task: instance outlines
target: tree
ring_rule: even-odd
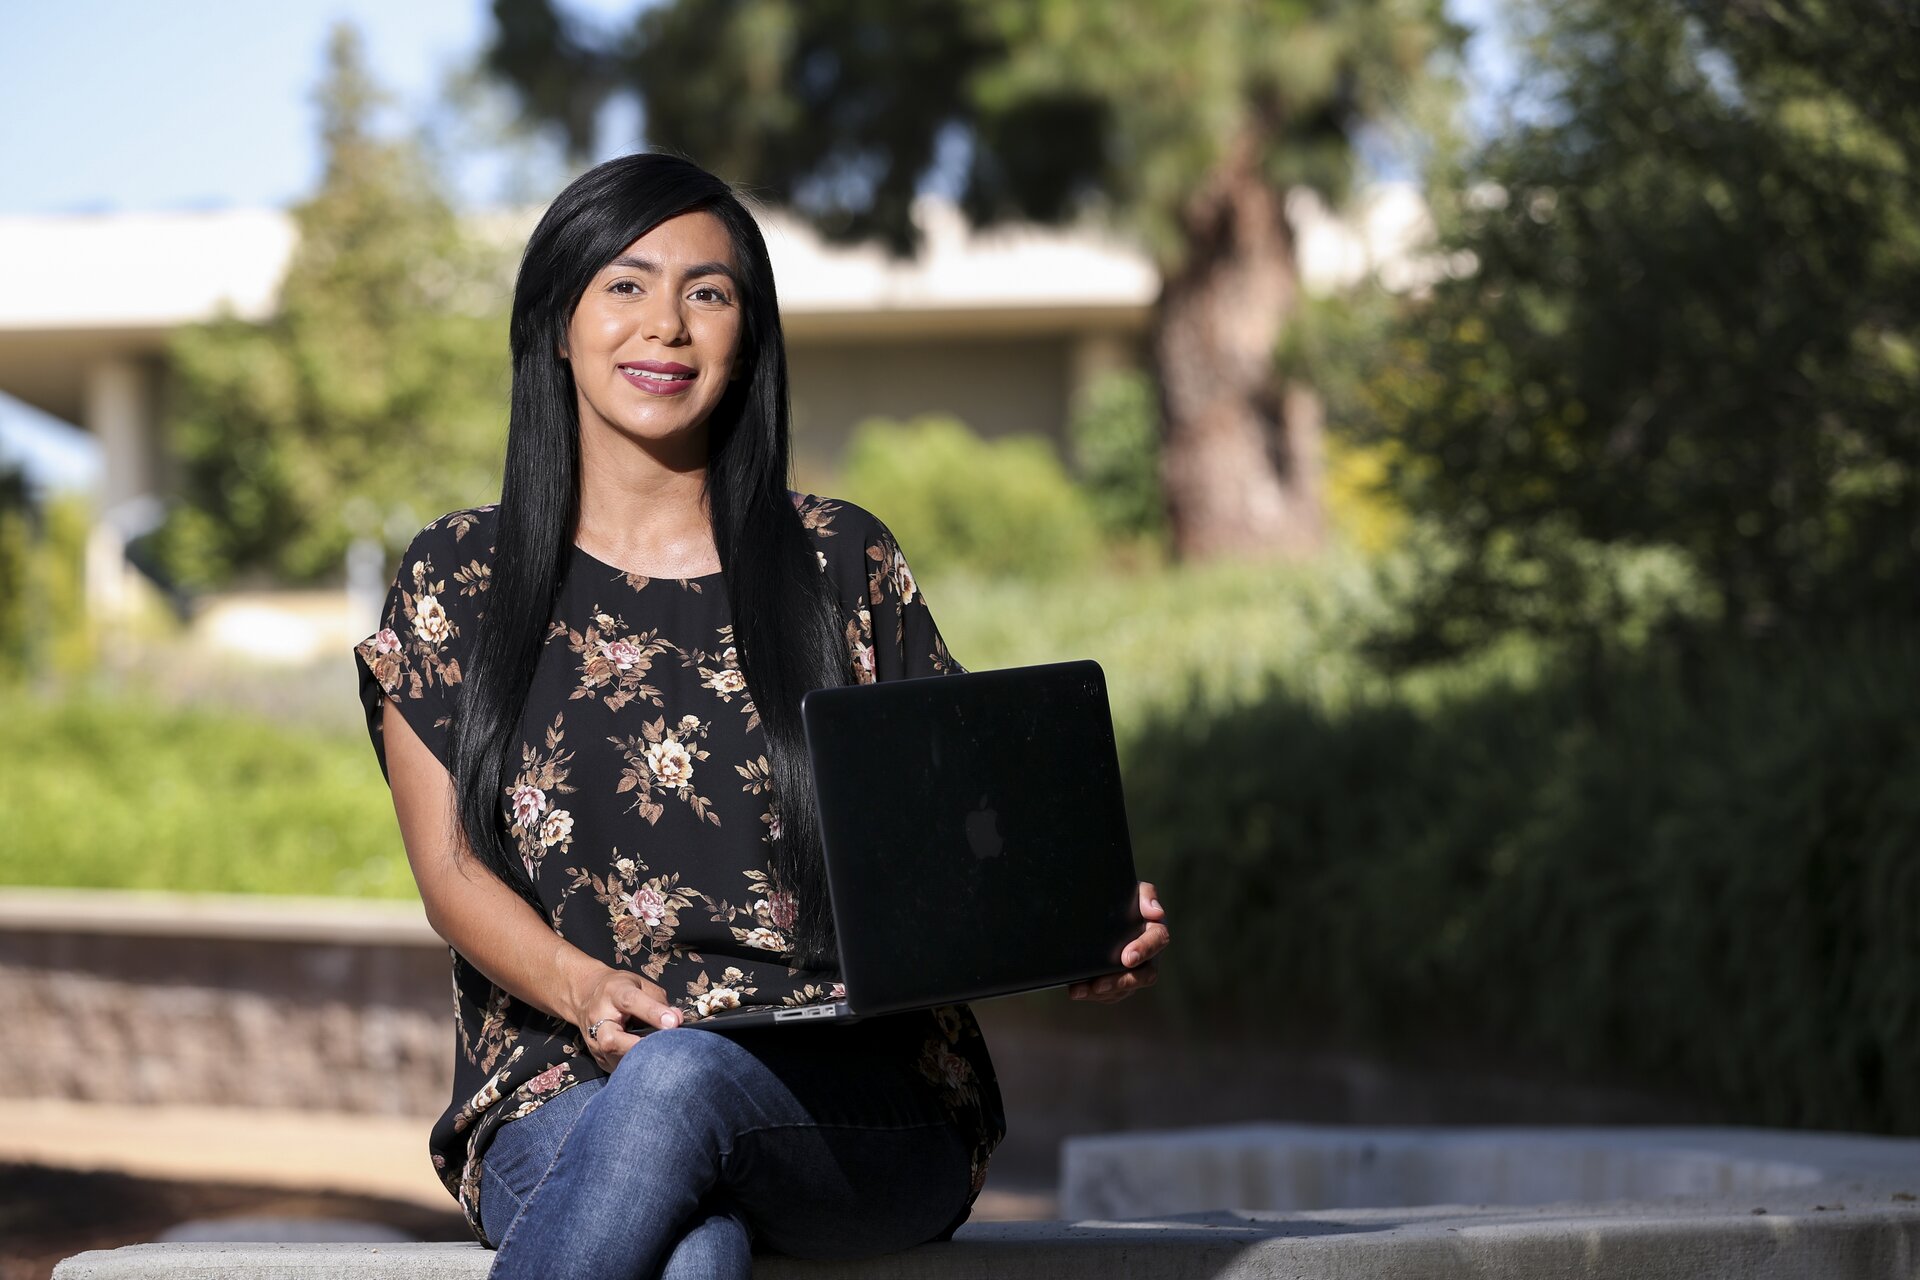
[[[1400,447],[1399,489],[1411,506],[1455,534],[1469,554],[1443,583],[1435,615],[1514,618],[1554,592],[1575,597],[1591,584],[1592,548],[1678,548],[1710,582],[1726,622],[1750,634],[1790,621],[1920,608],[1920,190],[1920,21],[1911,5],[1855,0],[1712,4],[1704,0],[1540,0],[1528,7],[1530,103],[1516,121],[1434,191],[1450,251],[1470,253],[1478,269],[1436,287],[1361,383],[1375,433]]]
[[[494,0],[496,29],[487,64],[521,92],[528,109],[560,126],[577,155],[591,148],[597,107],[610,93],[631,88],[643,100],[648,138],[796,209],[833,241],[877,239],[898,255],[916,247],[910,203],[944,144],[958,139],[969,152],[959,202],[976,227],[1012,217],[1051,223],[1099,216],[1135,234],[1154,256],[1164,281],[1150,327],[1164,435],[1162,476],[1176,548],[1189,556],[1255,550],[1311,551],[1321,541],[1320,407],[1309,387],[1278,372],[1274,353],[1300,298],[1298,263],[1283,198],[1298,183],[1336,196],[1349,180],[1356,132],[1417,98],[1430,57],[1456,38],[1437,0],[1164,0],[1096,5],[1077,0],[672,0],[639,14],[626,40],[611,45],[579,35],[549,0]]]
[[[413,141],[378,138],[371,123],[385,96],[366,74],[356,31],[343,23],[331,34],[327,77],[318,92],[326,169],[316,194],[292,210],[300,234],[272,317],[259,325],[228,316],[180,331],[173,342],[168,439],[181,469],[183,497],[160,533],[161,555],[180,581],[207,587],[250,569],[301,582],[334,573],[351,538],[386,534],[495,491],[506,415],[505,303],[511,284],[502,255],[465,238]]]

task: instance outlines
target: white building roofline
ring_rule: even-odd
[[[212,318],[223,304],[245,319],[269,315],[298,234],[291,216],[280,209],[0,216],[0,332],[159,331]],[[895,261],[876,245],[829,245],[798,216],[779,210],[757,211],[774,265],[783,315],[797,319],[922,314],[1050,312],[1084,318],[1103,311],[1137,318],[1159,293],[1159,274],[1146,254],[1120,236],[1097,228],[1009,224],[971,231],[957,205],[926,195],[914,203],[926,239],[918,258]],[[1312,198],[1297,193],[1288,205],[1299,234],[1304,283],[1311,291],[1329,290],[1410,258],[1431,230],[1423,200],[1410,184],[1385,184],[1362,193],[1352,215],[1338,219]],[[522,244],[541,212],[537,209],[487,211],[468,218],[476,232]]]
[[[272,312],[280,277],[298,236],[292,218],[283,211],[267,209],[0,216],[0,331],[163,330],[212,318],[223,301],[242,317],[259,319]]]

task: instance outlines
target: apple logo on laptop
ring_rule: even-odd
[[[1003,852],[1003,839],[998,827],[998,817],[997,810],[987,806],[987,797],[983,795],[977,807],[966,815],[965,826],[968,841],[975,858],[983,860],[1000,856]]]

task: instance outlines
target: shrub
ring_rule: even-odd
[[[1396,549],[1376,561],[1386,606],[1378,624],[1360,643],[1372,656],[1395,666],[1451,660],[1521,638],[1561,649],[1644,649],[1661,638],[1680,635],[1713,624],[1721,614],[1721,599],[1687,555],[1672,546],[1601,541],[1576,535],[1563,521],[1545,520],[1525,532],[1497,531],[1477,543],[1453,535],[1429,520],[1412,521]]]
[[[1920,1133],[1920,1079],[1903,1067],[1920,1032],[1920,865],[1920,789],[1920,642],[1910,635],[1862,632],[1745,650],[1717,641],[1686,657],[1613,657],[1530,684],[1504,680],[1437,690],[1423,705],[1406,684],[1338,711],[1276,684],[1262,702],[1210,717],[1161,716],[1125,744],[1130,816],[1143,869],[1187,920],[1204,923],[1205,943],[1170,959],[1163,985],[1177,1014],[1429,1057],[1449,1046],[1494,1046],[1514,1060],[1707,1099],[1747,1122]]]
[[[1141,538],[1158,541],[1166,536],[1166,518],[1160,476],[1160,431],[1156,389],[1150,376],[1145,371],[1131,369],[1112,372],[1094,381],[1077,403],[1067,425],[1074,470],[1096,522],[1111,541]]]
[[[0,807],[9,815],[6,838],[0,840],[0,883],[198,891],[409,896],[415,893],[385,787],[364,734],[321,733],[218,710],[169,708],[147,697],[100,691],[45,697],[18,689],[0,694]]]
[[[1084,566],[1098,552],[1097,530],[1084,498],[1069,480],[1048,440],[1026,435],[984,441],[955,418],[930,414],[905,423],[869,418],[855,429],[845,455],[843,485],[844,496],[880,515],[891,528],[918,574],[936,574],[956,568],[1023,577],[1047,577]]]
[[[27,583],[33,519],[24,474],[17,469],[0,462],[0,678],[15,678],[27,668],[29,658],[30,594]]]
[[[85,601],[85,546],[91,518],[91,504],[83,495],[68,493],[37,497],[30,493],[21,474],[0,471],[0,681],[65,675],[87,669],[96,657]]]

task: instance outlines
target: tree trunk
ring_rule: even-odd
[[[1274,552],[1299,557],[1318,551],[1324,536],[1321,415],[1317,396],[1306,386],[1284,383],[1275,373],[1276,346],[1297,303],[1299,285],[1293,233],[1285,215],[1283,197],[1260,173],[1261,142],[1256,129],[1248,126],[1182,212],[1188,247],[1187,259],[1166,275],[1149,336],[1159,380],[1163,437],[1162,478],[1176,550],[1183,558]]]

